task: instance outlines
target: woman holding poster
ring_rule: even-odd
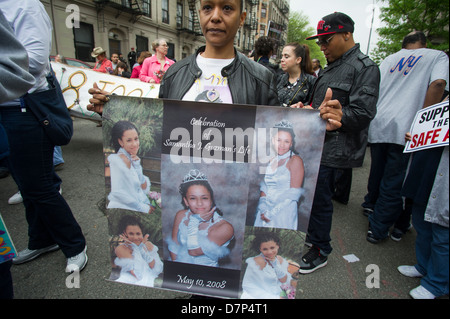
[[[128,121],[119,121],[113,127],[111,133],[111,141],[116,153],[108,156],[108,160],[111,173],[111,191],[108,196],[109,202],[107,208],[119,208],[142,212],[143,213],[151,213],[154,209],[147,195],[150,190],[150,179],[144,175],[140,159],[137,155],[139,148],[139,133],[135,125]]]
[[[265,232],[257,235],[252,244],[255,250],[259,250],[260,254],[254,257],[251,257],[246,260],[247,265],[242,284],[243,292],[240,299],[270,299],[291,298],[295,296],[295,288],[291,287],[292,276],[288,271],[289,262],[278,254],[280,247],[280,239],[274,232]]]
[[[228,247],[234,236],[234,227],[222,217],[222,212],[216,208],[213,191],[207,179],[206,175],[195,169],[189,172],[184,178],[179,189],[182,199],[181,203],[185,207],[175,215],[171,236],[168,240],[168,248],[170,252],[170,256],[173,261],[215,267],[219,267],[219,259],[229,255],[230,251]]]
[[[298,203],[304,191],[302,187],[304,178],[304,167],[302,158],[298,156],[295,150],[295,136],[292,124],[285,120],[283,120],[274,126],[276,132],[272,139],[272,145],[278,155],[270,161],[267,167],[264,179],[260,185],[260,197],[257,209],[257,213],[254,226],[283,228],[296,230],[298,222]]]
[[[163,264],[158,254],[158,248],[148,240],[149,235],[143,235],[143,228],[139,221],[132,216],[124,216],[121,220],[119,226],[122,232],[120,237],[125,241],[115,248],[116,257],[113,263],[121,268],[120,275],[117,281],[125,283],[154,287],[154,281],[163,270]]]

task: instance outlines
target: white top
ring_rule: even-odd
[[[231,104],[233,103],[231,93],[228,86],[227,77],[223,77],[221,72],[223,68],[231,64],[234,59],[216,59],[204,58],[199,54],[197,57],[197,63],[202,72],[201,77],[195,81],[193,85],[183,98],[186,101],[200,101],[216,103],[226,103]]]
[[[392,143],[401,145],[405,145],[405,133],[409,132],[416,113],[423,107],[427,90],[430,84],[435,81],[441,79],[446,81],[448,90],[449,68],[449,60],[446,54],[440,51],[425,48],[423,49],[409,50],[403,49],[396,53],[387,57],[382,63],[380,67],[381,77],[379,99],[377,105],[377,115],[371,123],[369,131],[369,143]]]
[[[280,299],[283,285],[278,279],[276,273],[273,267],[266,263],[265,267],[261,269],[259,265],[255,261],[255,257],[251,257],[246,260],[247,266],[242,283],[243,292],[240,299]],[[290,283],[292,277],[288,270],[289,263],[285,259],[281,257],[280,270],[284,272],[287,276],[286,284]]]
[[[111,174],[111,191],[108,197],[109,203],[107,207],[108,209],[115,208],[119,208],[148,213],[150,209],[150,201],[147,194],[150,190],[150,179],[144,175],[140,161],[133,161],[130,157],[131,166],[129,169],[119,154],[120,153],[130,155],[121,148],[117,154],[112,154],[108,156],[108,160]],[[140,187],[145,181],[147,183],[145,191]]]

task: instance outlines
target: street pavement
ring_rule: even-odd
[[[87,239],[89,261],[85,269],[81,272],[79,288],[67,288],[66,281],[70,282],[69,274],[64,272],[66,261],[61,251],[46,254],[31,262],[12,266],[15,299],[156,299],[187,299],[192,296],[185,293],[127,285],[108,281],[111,265],[109,260],[108,225],[107,219],[100,207],[105,196],[104,185],[104,170],[102,148],[102,128],[97,126],[95,122],[82,119],[74,119],[74,135],[70,144],[63,147],[64,169],[58,172],[62,180],[62,194],[69,204]],[[297,298],[302,299],[410,299],[408,292],[419,285],[420,281],[402,276],[397,270],[398,265],[415,264],[414,242],[416,233],[413,228],[400,242],[395,242],[390,239],[376,245],[367,242],[365,238],[368,224],[367,218],[362,214],[361,203],[366,191],[366,186],[370,164],[370,158],[367,152],[364,166],[354,170],[352,190],[350,201],[346,206],[336,202],[331,235],[333,251],[329,257],[327,266],[311,274],[299,276]],[[6,200],[18,190],[11,176],[0,180],[0,210],[18,251],[27,247],[27,225],[22,204],[9,205]],[[349,262],[342,256],[355,255],[359,261]]]

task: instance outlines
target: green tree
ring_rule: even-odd
[[[383,7],[379,9],[381,10],[380,19],[385,25],[377,30],[380,37],[377,47],[373,51],[374,60],[379,63],[387,56],[400,50],[404,36],[413,31],[422,31],[427,35],[428,43],[428,48],[440,50],[445,50],[449,48],[449,2],[440,0],[381,0]]]
[[[298,12],[293,11],[291,14],[289,19],[288,34],[287,43],[296,42],[301,44],[305,44],[309,46],[311,59],[315,58],[320,60],[322,66],[326,65],[326,60],[323,53],[314,41],[310,40],[306,40],[306,38],[312,35],[316,34],[316,30],[310,26],[310,22],[309,19],[302,11]]]

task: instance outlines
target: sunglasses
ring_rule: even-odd
[[[327,39],[326,40],[322,40],[316,41],[317,45],[320,46],[328,46],[330,42],[336,34],[333,35]]]

